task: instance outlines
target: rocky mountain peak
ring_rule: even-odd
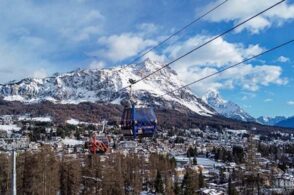
[[[255,119],[246,112],[238,105],[230,101],[228,101],[224,100],[216,90],[210,90],[209,92],[202,97],[203,101],[216,110],[219,114],[224,116],[228,118],[231,118],[243,121],[255,121]]]
[[[27,103],[37,103],[46,100],[56,103],[67,104],[75,104],[88,101],[94,102],[120,104],[122,100],[128,97],[128,89],[120,90],[129,85],[129,79],[138,80],[149,73],[154,71],[163,66],[164,64],[147,58],[146,60],[138,64],[134,64],[123,68],[117,67],[112,68],[96,69],[76,70],[68,73],[58,74],[42,79],[24,79],[20,81],[2,85],[0,87],[0,95],[4,97],[4,100],[11,101],[19,101]],[[178,77],[176,73],[170,68],[165,68],[155,74],[133,86],[133,96],[138,104],[143,105],[151,105],[157,107],[169,108],[179,110],[189,110],[202,115],[206,115],[210,116],[215,114],[214,110],[203,102],[188,89],[182,89],[171,94],[163,95],[178,88],[184,84]]]

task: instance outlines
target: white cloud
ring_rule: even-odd
[[[259,90],[260,86],[267,86],[271,84],[283,85],[287,83],[287,80],[280,78],[282,70],[280,67],[276,66],[265,65],[259,66],[253,66],[249,64],[244,64],[236,68],[230,69],[216,76],[200,82],[190,87],[198,94],[202,94],[209,89],[218,89],[216,90],[225,89],[232,89],[237,87],[243,90],[249,91],[253,92]],[[182,79],[187,83],[201,78],[213,73],[219,69],[213,68],[200,68],[196,66],[192,69],[186,69],[185,72],[182,67],[180,72],[176,69]]]
[[[287,79],[281,77],[282,72],[282,68],[278,66],[272,65],[267,65],[255,66],[255,67],[251,65],[244,65],[232,70],[233,74],[230,75],[233,77],[235,76],[237,80],[242,83],[241,87],[249,91],[256,91],[258,90],[260,86],[267,86],[271,84],[283,85],[288,83]]]
[[[138,29],[144,33],[144,34],[149,35],[157,32],[159,28],[158,26],[152,23],[143,23],[139,25],[138,28]]]
[[[71,57],[84,52],[86,40],[88,47],[89,43],[94,43],[98,36],[103,30],[104,18],[98,10],[84,3],[75,1],[56,1],[49,3],[34,1],[24,1],[4,0],[0,2],[0,18],[2,18],[0,29],[0,83],[21,79],[29,76],[36,77],[41,77],[45,75],[44,70],[49,74],[57,71],[60,72],[71,70],[76,67],[71,67],[86,60],[74,61]]]
[[[248,108],[252,108],[252,106],[250,105],[243,105],[243,107],[247,109]]]
[[[266,28],[269,28],[271,25],[270,21],[260,16],[259,16],[254,19],[249,21],[241,26],[237,28],[236,28],[235,32],[240,32],[246,29],[247,30],[251,32],[252,34],[256,34],[260,33],[260,31]]]
[[[230,63],[238,62],[242,60],[242,55],[238,50],[245,50],[241,46],[232,44],[225,41],[221,38],[220,38],[201,48],[195,52],[181,60],[181,64],[186,64],[186,66],[191,66],[195,64],[205,66],[215,66],[219,67],[225,64],[232,64]],[[196,47],[206,42],[211,39],[211,37],[205,36],[195,36],[183,42],[174,45],[167,48],[165,52],[167,53],[169,58],[173,59],[178,57],[182,55]]]
[[[150,58],[152,60],[164,63],[165,61],[166,63],[167,59],[165,55],[160,55],[154,52],[155,51],[151,51],[148,53],[144,56],[143,56],[141,60],[143,60],[147,58]]]
[[[272,102],[274,100],[270,98],[268,98],[263,101],[265,102]]]
[[[258,45],[249,45],[246,49],[242,48],[244,49],[241,49],[241,53],[242,52],[244,57],[250,57],[258,54],[263,52],[265,50]]]
[[[279,1],[260,0],[256,1],[250,0],[231,0],[216,10],[211,14],[207,17],[209,21],[216,22],[225,21],[225,22],[229,21],[233,21],[237,23],[246,19],[269,7]],[[245,29],[249,30],[252,33],[258,33],[262,30],[271,26],[274,24],[278,26],[283,24],[286,21],[290,19],[294,19],[294,5],[291,5],[286,2],[284,2],[279,5],[275,7],[271,10],[259,16],[237,29],[237,33]],[[215,3],[207,5],[206,9],[208,9],[215,5]],[[223,0],[219,0],[218,3],[219,3]]]
[[[72,20],[76,19],[76,21],[70,21],[74,23],[74,24],[66,22],[64,26],[59,30],[62,35],[67,38],[77,42],[84,41],[90,39],[91,36],[95,35],[99,35],[102,31],[102,26],[104,19],[104,17],[99,11],[95,10],[91,10],[83,16],[79,16],[81,18],[74,18],[78,16],[74,16],[72,19]]]
[[[290,101],[288,101],[287,104],[290,105],[294,105],[294,101],[292,100]]]
[[[34,44],[28,44],[27,47],[14,46],[0,40],[0,82],[3,83],[13,80],[20,79],[28,77],[33,77],[44,76],[44,70],[49,73],[53,73],[53,65],[49,62],[40,58],[36,55],[32,55],[35,53],[38,53],[37,47],[34,46]]]
[[[101,69],[105,67],[105,63],[102,61],[98,61],[94,60],[96,61],[91,62],[89,66],[89,69]]]
[[[245,101],[246,100],[252,99],[256,97],[256,94],[251,92],[245,91],[240,92],[244,95],[242,96],[241,100]]]
[[[277,60],[279,62],[286,63],[284,62],[289,62],[290,60],[290,59],[284,56],[280,56]]]
[[[243,44],[230,43],[221,38],[210,44],[191,54],[174,64],[173,67],[177,72],[181,79],[187,83],[201,78],[216,72],[223,68],[241,61],[245,58],[262,52],[264,49],[257,45],[250,45],[246,48]],[[281,77],[282,73],[282,68],[275,65],[264,65],[254,66],[250,64],[244,64],[234,68],[230,69],[216,76],[197,83],[190,87],[199,95],[204,94],[207,90],[212,89],[218,90],[223,89],[232,89],[238,87],[243,90],[255,92],[262,86],[267,86],[271,84],[283,85],[287,83],[287,79]],[[200,36],[196,36],[186,41],[173,46],[168,47],[165,52],[169,59],[173,59],[181,55],[202,43],[211,37]]]
[[[34,71],[32,77],[35,78],[44,78],[48,76],[48,75],[45,69],[41,68],[43,69],[41,69]]]
[[[123,33],[125,34],[117,35],[112,35],[107,37],[103,37],[99,38],[98,43],[105,46],[105,48],[93,53],[95,56],[95,54],[99,56],[103,57],[114,62],[121,61],[128,58],[136,55],[143,51],[145,49],[156,44],[156,41],[149,39],[145,39],[142,37],[129,33]]]
[[[17,30],[21,27],[26,35],[33,33],[37,33],[43,36],[55,36],[51,38],[63,38],[58,41],[66,42],[67,41],[72,41],[76,39],[83,40],[92,35],[98,35],[102,30],[102,26],[104,21],[104,17],[98,10],[89,7],[85,4],[78,3],[74,1],[67,2],[63,1],[57,1],[53,3],[47,3],[39,4],[31,1],[25,2],[18,2],[14,3],[9,1],[1,1],[0,6],[1,10],[0,16],[4,18],[9,18],[9,22],[5,23],[2,23],[4,31],[6,33]],[[33,31],[37,29],[40,31]]]

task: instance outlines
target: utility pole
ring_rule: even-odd
[[[12,195],[16,195],[16,153],[15,149],[12,149],[11,154],[12,171],[11,184],[11,193]]]
[[[16,158],[17,150],[23,150],[28,148],[29,146],[29,140],[26,138],[3,138],[5,139],[1,139],[1,150],[8,151],[11,153],[11,189],[10,194],[15,195],[17,194],[17,185],[16,181],[17,177],[16,172]]]

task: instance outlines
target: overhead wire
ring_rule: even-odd
[[[175,36],[179,34],[194,24],[202,19],[206,16],[214,11],[220,7],[224,4],[230,0],[225,0],[210,9],[203,14],[201,15],[197,18],[192,21],[179,29],[177,31],[170,35],[165,39],[161,41],[156,45],[152,47],[137,57],[127,65],[123,67],[120,69],[118,70],[120,71],[127,67],[131,65],[135,62],[143,57],[152,51],[166,43],[168,41]],[[109,98],[108,102],[112,101],[111,100],[111,98]],[[120,91],[119,89],[118,91]]]
[[[227,67],[220,70],[216,72],[201,78],[195,81],[191,82],[176,89],[168,92],[164,94],[159,96],[160,97],[170,94],[174,92],[188,87],[189,86],[204,80],[214,76],[223,72],[229,69],[231,69],[244,63],[256,58],[273,51],[290,44],[294,42],[294,39],[288,41],[271,48],[258,54],[251,57],[247,58],[242,61]]]
[[[282,0],[278,2],[260,12],[239,23],[218,35],[200,45],[186,53],[182,55],[168,63],[152,72],[148,74],[136,81],[134,83],[122,88],[119,90],[117,91],[121,91],[130,87],[144,80],[154,74],[158,72],[172,64],[176,62],[194,52],[201,48],[217,39],[234,30],[244,24],[248,22],[262,14],[268,11],[285,1],[286,0]]]
[[[165,39],[160,42],[156,45],[147,50],[143,53],[141,54],[129,63],[129,65],[122,67],[124,68],[132,64],[146,55],[155,49],[161,46],[171,39],[172,38],[185,30],[195,23],[199,21],[203,18],[217,9],[230,0],[224,0],[224,1],[212,8],[200,16],[184,26],[172,34],[170,35]]]

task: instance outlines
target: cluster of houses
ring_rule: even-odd
[[[82,123],[72,119],[68,120],[67,123],[77,128],[76,129],[83,127],[82,132],[77,139],[75,129],[66,137],[57,136],[58,129],[52,122],[50,117],[33,117],[23,116],[19,117],[11,116],[0,116],[0,150],[8,150],[7,140],[12,139],[24,140],[30,150],[37,150],[43,144],[51,145],[57,152],[62,152],[67,154],[90,153],[85,144],[93,132],[100,136],[107,137],[110,147],[109,152],[120,152],[126,155],[130,153],[135,153],[146,156],[152,153],[167,155],[176,159],[177,164],[176,173],[177,178],[183,178],[187,169],[192,169],[197,172],[201,172],[205,179],[206,187],[200,190],[202,194],[226,194],[228,187],[230,178],[234,172],[241,172],[245,174],[258,174],[258,177],[262,178],[262,184],[263,188],[259,189],[264,193],[282,193],[294,191],[294,169],[288,167],[285,171],[277,167],[277,162],[262,156],[257,150],[257,146],[250,144],[249,136],[250,132],[246,130],[223,129],[222,131],[208,127],[203,130],[197,129],[183,129],[175,135],[171,135],[167,132],[161,132],[157,137],[156,141],[149,139],[144,139],[139,142],[125,139],[116,133],[109,131],[115,127],[109,126],[104,122],[97,124],[91,124],[91,128],[86,127],[91,123]],[[216,159],[213,151],[217,148],[222,148],[226,151],[232,152],[234,145],[242,148],[245,152],[245,162],[240,163],[230,162],[225,162],[219,159]],[[45,127],[45,132],[41,135],[41,139],[34,142],[28,140],[30,132],[36,124],[36,122],[41,122],[50,124]],[[194,157],[187,157],[187,150],[192,147],[197,151],[196,163],[192,161]],[[286,143],[284,140],[277,139],[269,141],[272,144],[282,145]],[[280,135],[283,137],[288,137],[288,144],[293,142],[294,134]],[[252,141],[256,143],[260,141],[260,135],[254,135]],[[238,186],[238,182],[234,181],[237,190],[242,191],[242,185]]]

